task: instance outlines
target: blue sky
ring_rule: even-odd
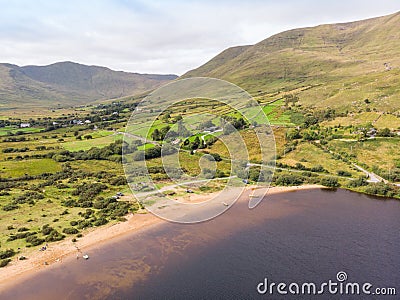
[[[330,23],[351,21],[393,13],[400,10],[400,2],[391,0],[353,0],[341,1],[307,0],[299,1],[289,0],[239,1],[235,0],[173,1],[88,0],[84,1],[72,0],[67,1],[47,0],[0,0],[0,62],[7,62],[22,65],[35,64],[42,65],[65,60],[87,64],[108,66],[113,69],[144,73],[170,73],[181,74],[204,63],[226,48],[232,46],[257,43],[271,35],[288,29]]]

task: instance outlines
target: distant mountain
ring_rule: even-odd
[[[12,108],[17,108],[21,106],[46,106],[48,107],[86,104],[96,100],[108,99],[112,99],[145,92],[177,78],[177,75],[163,75],[131,73],[119,71],[114,71],[105,67],[93,66],[89,66],[71,62],[61,62],[45,66],[20,66],[4,63],[0,65],[0,107]]]
[[[229,48],[198,68],[186,73],[181,77],[206,76],[224,79],[239,85],[250,92],[253,96],[272,99],[281,91],[292,91],[300,97],[300,104],[318,108],[333,107],[343,110],[356,111],[362,108],[369,102],[369,109],[383,111],[399,111],[400,107],[400,12],[391,15],[360,21],[338,24],[322,25],[314,27],[291,30],[274,35],[254,45]]]

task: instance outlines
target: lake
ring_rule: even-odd
[[[286,299],[395,299],[395,296],[357,296],[324,294],[317,296],[304,295],[288,296],[280,295],[275,288],[272,294],[260,294],[256,287],[267,278],[269,282],[290,284],[295,283],[314,282],[317,286],[330,280],[336,281],[337,272],[344,272],[348,275],[345,282],[371,283],[374,287],[395,287],[400,293],[400,201],[380,199],[343,190],[337,191],[314,189],[267,196],[256,209],[248,210],[246,201],[239,201],[224,214],[210,221],[198,224],[184,225],[169,223],[118,239],[107,245],[89,250],[90,259],[86,261],[71,258],[67,262],[40,273],[0,295],[1,299]]]

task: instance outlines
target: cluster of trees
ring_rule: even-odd
[[[151,136],[153,140],[158,141],[163,141],[167,134],[170,130],[170,126],[166,126],[160,129],[160,130],[156,128],[152,133]],[[169,134],[169,136],[174,135],[171,131]]]
[[[132,211],[139,209],[137,205],[126,201],[119,201],[113,197],[107,198],[99,197],[93,202],[91,208],[87,208],[85,212],[80,212],[79,215],[83,218],[76,221],[71,221],[70,223],[71,227],[66,228],[62,231],[67,234],[75,234],[79,232],[78,228],[79,229],[82,229],[95,226],[100,226],[108,223],[110,219],[113,220],[117,219],[119,220],[131,210]]]
[[[388,185],[384,183],[372,183],[367,186],[364,191],[369,194],[388,197],[393,197],[397,195],[400,195],[400,191],[399,189],[392,186]]]
[[[206,147],[204,142],[203,139],[200,139],[199,136],[197,136],[192,140],[194,141],[190,141],[189,139],[184,140],[183,145],[183,146],[185,149],[189,149],[193,151],[194,150],[200,149],[204,149]]]
[[[221,120],[222,125],[223,129],[223,133],[226,135],[228,135],[232,133],[236,130],[239,130],[244,129],[249,127],[249,123],[247,122],[241,117],[236,118],[232,116],[224,116]]]
[[[326,177],[318,178],[314,176],[311,176],[311,174],[304,173],[300,174],[285,174],[279,175],[274,177],[274,181],[277,185],[286,186],[295,186],[300,185],[305,183],[316,184],[320,184],[327,187],[334,188],[340,187],[340,183],[336,177]]]
[[[144,151],[142,150],[137,151],[133,153],[132,159],[136,161],[140,161],[144,159],[151,159],[161,157],[161,155],[170,155],[177,152],[179,150],[169,144],[164,144],[161,148],[159,145],[155,145],[155,146],[150,148],[146,148]]]
[[[317,165],[310,168],[308,168],[302,164],[301,163],[297,163],[293,166],[288,165],[284,163],[278,162],[276,162],[276,167],[279,168],[294,169],[312,172],[323,173],[330,173],[321,165]]]
[[[394,167],[390,169],[382,169],[375,165],[373,167],[372,166],[373,172],[377,174],[383,178],[392,182],[400,182],[400,167]]]
[[[246,180],[250,180],[256,182],[266,182],[272,180],[272,172],[269,170],[261,170],[261,167],[257,166],[253,166],[246,170],[245,165],[243,166],[238,166],[236,170],[236,175],[240,178]]]

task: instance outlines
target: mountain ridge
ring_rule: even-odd
[[[371,109],[376,109],[380,106],[389,111],[395,111],[400,109],[398,98],[399,94],[394,89],[400,90],[400,21],[400,11],[390,15],[345,23],[329,24],[293,29],[276,34],[257,43],[237,50],[239,46],[226,49],[203,65],[184,74],[182,78],[201,76],[220,78],[234,83],[247,90],[256,98],[261,93],[270,93],[295,90],[302,87],[311,87],[298,94],[300,102],[305,105],[317,107],[340,107],[344,109],[351,109],[353,100],[359,104],[367,98],[371,100]],[[356,85],[360,92],[351,85]]]
[[[112,70],[106,67],[96,66],[90,66],[68,61],[42,66],[29,65],[27,66],[20,66],[8,63],[0,63],[0,107],[24,105],[35,106],[66,106],[87,104],[93,101],[111,99],[138,94],[151,90],[165,83],[177,78],[177,76],[172,74],[163,75],[153,74],[143,74]]]

